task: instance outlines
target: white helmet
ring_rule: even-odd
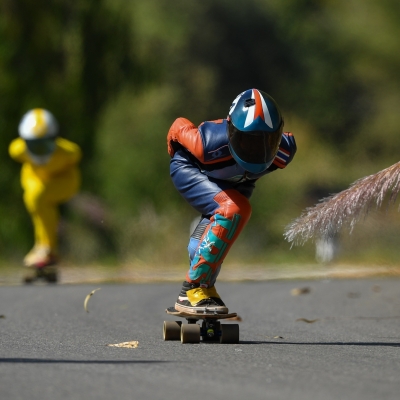
[[[55,118],[49,111],[40,108],[36,108],[29,111],[23,116],[20,123],[18,128],[20,137],[26,140],[44,139],[51,138],[55,138],[58,133],[58,124]]]

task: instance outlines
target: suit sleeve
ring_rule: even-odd
[[[289,132],[284,132],[282,136],[281,142],[279,147],[278,152],[272,164],[268,169],[271,172],[277,169],[284,169],[292,160],[297,150],[297,147],[294,136]]]
[[[203,141],[199,131],[197,127],[191,122],[185,118],[177,118],[174,122],[168,132],[167,139],[168,153],[172,158],[178,148],[182,147],[187,150],[199,160],[199,161],[204,162],[204,152]]]
[[[80,161],[82,156],[80,147],[76,144],[66,139],[62,138],[57,138],[56,142],[57,146],[56,150],[53,155],[50,159],[48,163],[43,166],[49,176],[54,176],[67,170],[75,167]]]
[[[25,141],[24,140],[20,138],[16,138],[10,143],[9,148],[9,154],[11,158],[18,162],[23,163],[29,161],[29,158],[27,154]]]

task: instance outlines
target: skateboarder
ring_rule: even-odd
[[[170,157],[170,174],[176,188],[189,204],[203,216],[191,235],[188,246],[190,266],[175,305],[176,310],[186,312],[210,311],[220,313],[228,313],[228,309],[216,291],[215,283],[223,261],[232,245],[251,216],[251,207],[249,200],[259,178],[277,169],[283,169],[290,163],[296,153],[296,143],[291,133],[283,133],[283,118],[278,106],[272,97],[258,89],[249,89],[238,95],[233,102],[226,119],[202,122],[198,127],[184,117],[176,119],[169,130],[167,138],[168,150]]]
[[[80,186],[80,174],[78,166],[81,156],[81,151],[78,145],[58,136],[58,125],[54,116],[45,109],[38,108],[29,111],[23,117],[19,125],[19,138],[14,139],[9,146],[9,152],[11,157],[18,162],[22,163],[21,176],[21,183],[23,190],[23,198],[26,208],[30,215],[34,226],[34,246],[24,259],[24,266],[29,267],[44,268],[57,262],[57,227],[59,219],[59,205],[65,202],[75,195]]]

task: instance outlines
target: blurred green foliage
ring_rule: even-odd
[[[284,110],[285,129],[294,132],[298,145],[298,153],[290,166],[259,181],[252,200],[253,217],[228,257],[231,263],[270,263],[311,262],[314,256],[313,244],[291,250],[282,235],[284,227],[304,209],[331,193],[344,189],[355,180],[397,162],[400,148],[398,105],[400,101],[400,55],[398,48],[400,5],[396,0],[338,0],[228,0],[176,1],[150,0],[82,0],[78,2],[63,0],[3,0],[0,4],[0,94],[1,163],[0,186],[0,259],[18,261],[32,244],[32,228],[22,202],[18,165],[7,156],[8,143],[16,136],[20,117],[31,107],[44,107],[52,111],[60,123],[62,135],[78,143],[84,151],[82,192],[64,210],[60,233],[64,256],[76,263],[135,263],[155,265],[185,263],[189,224],[196,215],[174,189],[169,177],[169,157],[166,151],[166,134],[174,119],[182,115],[197,124],[203,121],[225,117],[234,97],[247,88],[256,87],[271,94]],[[342,257],[352,261],[395,260],[398,254],[392,239],[398,214],[382,215],[379,220],[361,227],[363,240],[344,235]],[[376,244],[373,254],[364,251],[372,237]]]

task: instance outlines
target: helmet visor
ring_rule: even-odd
[[[239,131],[231,122],[229,125],[229,131],[230,145],[238,157],[245,162],[251,164],[271,164],[277,153],[282,136],[283,124],[274,132],[257,131],[247,132]]]
[[[54,151],[55,147],[55,142],[54,138],[43,138],[39,139],[25,140],[29,153],[39,156],[43,156],[51,154]]]

